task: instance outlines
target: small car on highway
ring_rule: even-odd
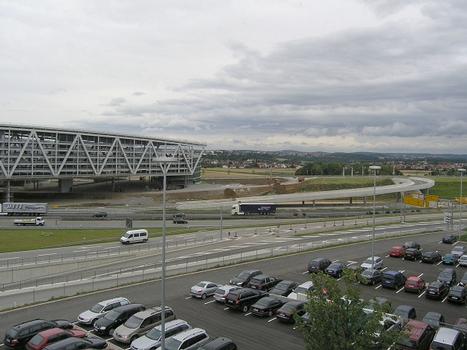
[[[207,343],[197,349],[199,350],[236,350],[238,349],[236,345],[231,339],[224,337],[218,337],[217,339],[211,340]]]
[[[249,281],[255,276],[262,274],[262,271],[258,270],[247,270],[243,271],[238,275],[230,280],[229,283],[230,285],[234,285],[242,287],[246,287]]]
[[[423,278],[422,278],[418,276],[409,276],[406,281],[404,287],[404,291],[407,292],[413,292],[418,294],[426,288],[426,284]]]
[[[459,265],[463,267],[467,267],[467,255],[465,254],[461,256],[458,260]]]
[[[449,235],[445,235],[442,239],[442,243],[448,244],[452,244],[456,242],[457,242],[457,236],[453,234],[447,234]]]
[[[213,295],[220,285],[217,284],[209,281],[201,281],[194,286],[190,288],[190,293],[192,297],[196,298],[207,299],[205,298]]]
[[[382,258],[378,256],[373,256],[375,257],[368,257],[360,266],[364,269],[379,269],[383,268],[383,260]]]
[[[415,261],[417,261],[421,259],[422,257],[422,251],[418,249],[414,248],[407,248],[405,252],[404,260]]]
[[[410,305],[400,305],[395,308],[393,314],[398,316],[402,318],[404,321],[408,321],[410,319],[416,319],[417,316],[416,311],[414,307]]]
[[[324,271],[331,263],[332,262],[328,259],[319,257],[312,260],[308,263],[307,268],[308,272],[311,273],[324,272]]]
[[[291,301],[286,303],[281,307],[281,308],[277,310],[276,315],[277,319],[282,322],[289,323],[293,323],[295,322],[294,317],[296,315],[301,316],[306,313],[305,306],[305,302],[301,301]]]
[[[440,313],[436,312],[430,312],[432,311],[428,312],[427,312],[423,318],[422,321],[430,325],[432,328],[437,329],[441,326],[441,324],[445,322],[445,320],[444,316]]]
[[[140,304],[128,304],[116,308],[112,310],[105,315],[99,319],[94,323],[94,329],[95,333],[101,335],[105,335],[109,334],[112,335],[115,329],[124,323],[133,315],[138,312],[143,311],[146,309],[144,305]]]
[[[358,279],[361,284],[369,285],[373,285],[381,282],[382,278],[382,273],[380,270],[372,269],[366,269],[360,274]]]
[[[269,290],[279,283],[281,280],[277,279],[277,278],[262,274],[261,275],[257,275],[252,278],[251,279],[247,285],[249,288],[256,289],[264,291],[268,291]]]
[[[454,249],[451,250],[451,254],[455,255],[459,257],[465,254],[465,250],[464,246],[460,246],[458,245],[452,248]]]
[[[119,297],[102,301],[96,304],[88,310],[83,312],[77,317],[78,323],[82,324],[93,325],[95,321],[102,317],[107,313],[117,307],[129,304],[131,302],[127,298]]]
[[[447,300],[452,303],[464,304],[466,303],[467,295],[467,288],[463,286],[457,285],[459,286],[454,286],[449,289]]]
[[[5,334],[3,342],[7,347],[12,348],[23,348],[30,339],[40,332],[50,329],[54,328],[69,329],[73,329],[73,324],[66,320],[57,320],[49,321],[41,319],[34,319],[36,320],[27,321],[16,325],[8,329]]]
[[[441,299],[445,297],[448,293],[449,292],[449,288],[445,282],[435,281],[431,283],[430,283],[427,288],[426,295],[425,293],[426,298],[435,299]]]
[[[286,296],[292,292],[298,285],[298,283],[294,281],[287,280],[283,280],[270,290],[270,294],[273,294],[282,296]]]
[[[405,285],[406,279],[405,275],[402,273],[398,271],[385,271],[382,276],[382,278],[381,283],[383,288],[387,288],[398,289]]]
[[[260,317],[271,316],[284,304],[284,302],[274,297],[268,296],[267,296],[260,299],[250,307],[250,311],[255,315]]]
[[[149,332],[142,336],[134,340],[131,344],[131,350],[152,350],[160,346],[161,342],[162,333],[161,324],[159,326],[152,328]],[[178,319],[167,322],[165,325],[165,337],[166,339],[192,328],[186,321],[179,319]]]
[[[190,350],[199,349],[203,345],[209,342],[210,338],[206,331],[203,329],[197,328],[193,328],[177,334],[166,341],[165,346],[165,350]],[[161,347],[159,347],[155,350],[161,350]]]
[[[402,246],[394,246],[390,249],[389,254],[390,257],[395,257],[400,258],[404,257],[405,253],[405,248]]]
[[[230,285],[225,285],[223,286],[219,286],[216,290],[214,294],[214,299],[218,302],[224,304],[225,302],[225,298],[228,294],[229,293],[234,290],[240,289],[242,287]]]
[[[445,265],[456,265],[458,261],[459,256],[452,254],[448,253],[444,255],[443,254],[442,260],[442,264]]]
[[[338,262],[334,262],[325,269],[325,273],[335,278],[339,278],[342,276],[345,266],[343,263]]]
[[[268,295],[268,294],[260,290],[253,289],[247,288],[243,288],[236,290],[232,291],[226,296],[225,301],[225,305],[231,309],[236,310],[240,310],[244,312],[247,312],[250,306],[257,302],[261,298]]]
[[[86,331],[82,330],[75,329],[71,329],[67,330],[59,328],[53,328],[40,332],[33,337],[29,341],[26,345],[26,350],[41,350],[50,344],[67,338],[72,337],[82,338],[86,336]]]
[[[439,274],[437,278],[438,281],[445,282],[448,286],[449,287],[455,285],[457,282],[457,277],[456,270],[453,268],[447,268],[442,271]]]
[[[307,281],[297,286],[287,297],[290,299],[304,301],[308,299],[308,296],[310,292],[314,289],[314,285],[312,281]]]
[[[437,251],[427,251],[422,253],[422,257],[421,261],[424,263],[429,263],[433,264],[441,261],[442,257],[440,253]]]
[[[103,339],[98,337],[91,337],[81,338],[71,337],[66,339],[50,344],[43,349],[46,350],[70,350],[93,349],[103,349],[108,346],[107,342]]]
[[[120,239],[120,241],[123,245],[128,244],[139,243],[143,243],[148,241],[149,234],[147,230],[145,229],[137,229],[135,230],[131,230],[126,232]]]

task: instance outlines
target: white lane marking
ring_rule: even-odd
[[[400,288],[397,292],[396,290],[396,294],[400,293],[403,289],[404,291],[404,287]]]
[[[441,261],[437,263],[436,266],[438,266],[443,262]]]
[[[453,243],[452,246],[454,246],[460,242],[458,241],[457,241]]]
[[[384,256],[386,257],[384,258],[387,258],[391,255],[388,254]]]
[[[204,305],[207,305],[215,302],[217,300],[210,300],[212,301],[205,302]]]
[[[424,274],[425,273],[421,273],[421,274],[417,276],[419,278],[423,276]]]
[[[277,319],[277,317],[275,317],[267,321],[269,323]]]
[[[426,290],[424,290],[419,296],[418,294],[418,298],[421,298],[426,292]]]
[[[184,299],[187,300],[188,300],[192,298],[193,297],[189,296]]]
[[[380,283],[379,285],[375,287],[375,291],[376,290],[382,287],[382,286]]]
[[[380,270],[380,271],[384,271],[389,267],[385,267]]]
[[[245,317],[251,315],[251,312],[247,312],[249,313],[244,314]]]
[[[303,273],[302,271],[302,275],[305,275],[309,273],[308,271],[304,271]]]
[[[51,253],[47,254],[43,254],[37,255],[39,257],[46,256],[50,256],[58,254],[56,253]]]
[[[447,300],[448,296],[447,296],[442,300],[442,304],[443,303]]]
[[[20,259],[20,257],[10,257],[8,258],[4,258],[0,259],[0,261],[14,259]]]
[[[398,272],[403,273],[405,272],[405,270],[401,270]]]
[[[114,338],[112,337],[110,337],[108,338],[103,340],[108,341]]]
[[[224,307],[224,311],[228,310],[229,308],[230,307],[226,307],[225,309]]]

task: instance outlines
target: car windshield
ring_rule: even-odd
[[[295,293],[300,294],[306,294],[308,293],[308,289],[303,287],[297,287],[294,291]]]
[[[394,280],[395,278],[395,276],[391,274],[384,274],[384,278],[387,280]]]
[[[165,344],[165,349],[168,350],[178,350],[180,347],[182,343],[178,340],[173,338],[168,338]]]
[[[147,337],[153,340],[159,340],[162,334],[161,330],[157,328],[154,328],[146,334]]]
[[[139,327],[143,320],[140,318],[136,316],[132,316],[125,322],[125,326],[129,328],[134,329]]]
[[[36,345],[36,346],[40,344],[41,344],[41,342],[45,339],[39,334],[36,335],[28,342],[32,345]]]
[[[430,346],[430,349],[435,350],[447,350],[454,349],[449,345],[441,343],[436,343],[438,342],[433,341]]]
[[[109,321],[114,321],[119,317],[120,313],[114,310],[113,310],[109,312],[103,317],[106,319],[111,320]]]
[[[18,331],[16,329],[12,328],[13,329],[9,329],[6,333],[7,336],[11,338],[15,338],[18,333]]]
[[[243,272],[239,274],[238,277],[238,278],[243,279],[244,279],[248,278],[250,274],[247,272]]]
[[[100,313],[104,307],[104,305],[103,305],[99,303],[95,305],[89,310],[95,313]]]
[[[124,234],[123,237],[128,238],[129,238],[130,234],[130,232],[129,234],[128,232]]]
[[[204,288],[206,285],[206,283],[201,282],[197,284],[195,285],[202,288]]]

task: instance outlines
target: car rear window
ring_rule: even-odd
[[[14,328],[9,329],[6,333],[6,337],[7,336],[11,338],[15,338],[17,336],[18,332],[18,330]]]
[[[29,342],[31,344],[36,346],[40,344],[41,344],[41,342],[45,339],[39,334],[35,335]]]

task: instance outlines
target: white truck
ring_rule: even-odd
[[[35,218],[15,219],[14,221],[14,225],[19,226],[44,226],[45,224],[45,220],[41,217],[37,217]]]
[[[22,215],[37,216],[35,217],[46,215],[48,210],[48,203],[31,203],[9,202],[5,202],[1,207],[1,211],[3,215],[11,215],[9,216],[18,215]]]

